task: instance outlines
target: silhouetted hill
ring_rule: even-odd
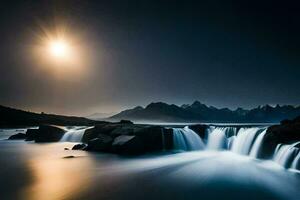
[[[239,108],[235,110],[231,110],[227,108],[222,108],[220,109],[212,106],[208,106],[199,102],[200,101],[196,101],[191,104],[185,104],[181,106],[167,104],[162,102],[152,103],[144,108],[140,106],[130,109],[121,112],[109,118],[109,120],[117,120],[124,119],[136,121],[170,122],[247,122],[274,123],[279,122],[284,119],[292,119],[300,115],[300,106],[296,107],[289,105],[279,106],[273,107],[268,105],[262,106],[249,110]]]
[[[47,114],[41,113],[41,114],[30,112],[20,110],[2,106],[0,106],[0,127],[26,126],[36,126],[44,124],[63,125],[67,126],[78,125],[93,125],[101,122],[88,119],[82,117],[68,116],[57,115],[51,114]]]

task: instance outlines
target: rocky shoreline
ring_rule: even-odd
[[[120,154],[130,154],[134,155],[165,150],[173,150],[173,130],[170,128],[154,125],[145,125],[135,124],[130,121],[122,120],[120,122],[114,123],[103,122],[85,130],[82,139],[83,144],[77,144],[72,148],[75,150],[84,150],[98,152],[106,152]],[[270,158],[272,155],[276,147],[279,143],[288,144],[295,142],[300,141],[300,116],[293,120],[284,120],[278,125],[274,125],[269,127],[266,134],[265,134],[261,153],[257,156],[260,158]],[[43,142],[58,142],[62,137],[66,131],[63,127],[50,125],[43,125],[36,129],[28,129],[26,134],[19,133],[10,137],[9,139],[23,139],[27,141],[33,141],[38,143]],[[205,138],[205,132],[209,125],[200,125],[193,125],[188,126],[203,139]]]

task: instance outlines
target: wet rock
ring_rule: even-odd
[[[66,156],[62,158],[64,159],[77,158],[75,156],[71,155],[70,156]]]
[[[160,151],[164,149],[171,149],[173,140],[172,134],[172,130],[166,129],[162,127],[158,126],[144,125],[139,125],[126,122],[127,123],[120,123],[100,124],[90,129],[86,130],[84,135],[82,141],[88,144],[87,150],[94,151],[99,151],[114,152],[119,154],[124,153],[131,153],[138,154],[147,152]],[[121,144],[122,140],[126,140],[127,141]]]
[[[120,120],[120,122],[118,123],[125,124],[134,124],[132,121],[128,120]]]
[[[102,134],[109,135],[111,131],[115,128],[115,125],[111,124],[98,124],[91,128],[86,130],[82,138],[82,141],[85,143],[89,143],[87,142],[98,137],[99,134]]]
[[[145,152],[145,147],[143,142],[140,137],[134,136],[123,135],[116,137],[112,145],[112,148],[114,152],[121,154],[140,154]]]
[[[69,150],[69,148],[64,148],[64,150]]]
[[[205,138],[205,134],[206,130],[208,127],[207,125],[203,125],[199,124],[197,125],[190,125],[189,128],[195,132],[203,139]]]
[[[36,135],[40,132],[39,131],[38,129],[27,129],[26,134],[26,139],[24,140],[28,141],[32,141],[35,140]]]
[[[163,143],[163,150],[172,150],[173,148],[173,129],[171,128],[164,128],[162,129],[164,138],[162,139],[164,140]]]
[[[87,146],[88,145],[81,143],[83,144],[77,144],[72,147],[72,150],[85,150]]]
[[[26,134],[22,133],[18,133],[14,135],[13,135],[8,138],[10,140],[24,140],[26,138]]]
[[[279,143],[288,144],[294,143],[295,142],[300,141],[300,117],[297,118],[293,120],[284,120],[280,125],[276,125],[269,127],[265,136],[263,142],[260,153],[257,157],[264,158],[269,158],[273,156],[274,151],[276,147]]]
[[[105,135],[109,135],[113,137],[116,137],[120,135],[132,135],[136,132],[145,127],[145,125],[136,125],[129,123],[109,123],[104,124],[99,124],[94,126],[93,128],[89,129],[86,130],[83,136],[82,141],[86,143],[90,140],[99,137],[97,136],[101,134]]]
[[[107,152],[111,150],[111,145],[113,141],[113,138],[110,136],[102,134],[99,134],[97,137],[89,141],[88,142],[87,150],[94,151],[102,151]]]
[[[39,127],[38,131],[39,132],[35,134],[34,138],[35,142],[56,142],[60,140],[66,131],[61,128],[56,126],[47,125],[43,125]]]

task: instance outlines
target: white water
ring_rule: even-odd
[[[250,154],[256,157],[260,149],[261,144],[263,140],[264,135],[266,131],[266,127],[241,128],[237,132],[237,128],[231,127],[216,127],[212,126],[207,130],[206,137],[207,149],[214,150],[230,150],[237,153],[244,155],[248,155]]]
[[[236,153],[238,153],[244,155],[249,155],[252,146],[255,142],[256,137],[263,131],[267,129],[265,128],[259,128],[255,127],[257,128],[240,128],[239,133],[238,131],[237,137],[234,141],[231,150]],[[261,142],[260,140],[259,142]]]
[[[264,137],[265,137],[267,130],[266,128],[262,133],[259,134],[255,141],[251,150],[250,155],[251,157],[256,158],[258,157],[259,151],[262,145]]]
[[[238,128],[232,127],[215,127],[213,126],[209,128],[206,133],[207,147],[208,149],[213,150],[230,149],[230,148],[235,140],[236,139],[237,129]]]
[[[81,142],[83,136],[85,131],[88,128],[79,127],[81,128],[76,128],[68,130],[63,136],[60,141],[63,142]]]
[[[300,169],[300,152],[298,152],[298,155],[297,155],[292,163],[291,168],[294,169]]]
[[[227,144],[226,141],[226,137],[225,132],[226,128],[222,127],[223,128],[214,128],[212,127],[208,130],[207,135],[207,148],[213,150],[217,150],[226,148]]]
[[[297,169],[297,165],[299,164],[300,153],[300,149],[294,146],[300,144],[300,142],[297,142],[290,145],[282,144],[278,144],[275,151],[273,160],[284,167],[287,168],[291,167],[292,168]]]
[[[173,135],[174,149],[179,150],[188,151],[199,150],[204,149],[205,146],[201,138],[192,130],[187,127],[189,126],[187,126],[182,129],[183,128],[174,128],[173,131]]]
[[[174,149],[179,150],[187,151],[194,150],[199,150],[203,149],[220,151],[221,150],[228,150],[241,155],[247,155],[253,158],[258,158],[260,154],[264,139],[267,131],[267,127],[260,127],[240,128],[240,129],[232,127],[219,127],[211,126],[207,129],[205,137],[205,144],[200,137],[190,129],[187,127],[183,128],[173,128],[174,137],[173,135]],[[294,146],[300,143],[299,141],[291,145],[285,145],[279,144],[276,149],[274,155],[273,160],[279,164],[286,168],[299,169],[300,167],[300,149]]]

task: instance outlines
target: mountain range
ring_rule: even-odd
[[[151,103],[144,108],[140,106],[138,106],[132,109],[125,110],[106,119],[112,121],[117,121],[123,119],[127,120],[131,120],[135,122],[196,122],[235,123],[275,123],[279,122],[284,119],[292,119],[300,115],[300,106],[284,105],[277,105],[274,107],[269,105],[261,106],[252,109],[248,109],[238,108],[236,110],[232,110],[227,108],[217,108],[212,106],[208,106],[198,101],[196,101],[191,104],[186,104],[179,106],[173,104],[169,104],[161,102]]]

